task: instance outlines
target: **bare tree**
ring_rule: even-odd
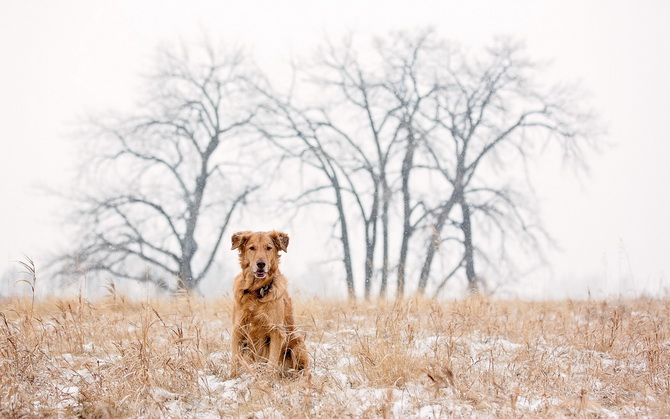
[[[210,271],[231,218],[256,186],[240,175],[238,147],[241,141],[250,137],[244,133],[257,111],[257,102],[248,81],[253,74],[240,51],[222,52],[208,45],[201,49],[163,49],[159,51],[156,70],[148,81],[149,88],[144,106],[134,115],[93,119],[83,162],[83,194],[79,195],[75,221],[81,228],[81,244],[67,259],[78,270],[107,272],[116,277],[152,282],[166,289],[180,287],[193,290]]]
[[[337,47],[329,43],[319,51],[317,62],[309,81],[320,88],[324,88],[331,96],[330,104],[319,104],[320,116],[314,121],[324,128],[324,134],[339,138],[336,158],[341,163],[348,187],[347,191],[351,195],[363,223],[363,234],[365,250],[364,265],[364,297],[368,300],[371,296],[373,277],[376,270],[375,259],[378,243],[378,228],[382,230],[382,242],[380,294],[384,295],[388,286],[390,233],[389,228],[389,208],[392,194],[388,170],[395,149],[399,147],[401,126],[398,115],[401,105],[395,96],[389,89],[385,78],[358,56],[352,37],[348,37],[342,45]],[[377,52],[381,51],[383,47],[377,46]]]
[[[399,123],[396,137],[401,137],[403,148],[399,174],[400,192],[402,204],[402,230],[397,272],[396,297],[404,297],[406,285],[406,271],[409,254],[410,240],[427,215],[423,199],[412,199],[417,189],[411,187],[411,175],[417,168],[417,157],[421,151],[422,144],[428,137],[432,128],[432,122],[425,124],[421,117],[421,110],[434,94],[437,88],[436,80],[430,78],[422,79],[421,72],[425,70],[423,63],[425,54],[429,48],[431,31],[424,31],[413,37],[400,33],[393,35],[389,43],[383,43],[377,48],[389,68],[387,79],[384,85],[397,101],[397,105],[394,110]]]
[[[527,166],[529,157],[554,144],[563,154],[579,164],[583,163],[582,148],[593,145],[593,116],[581,109],[573,91],[567,88],[544,89],[534,80],[538,76],[537,67],[524,56],[524,48],[519,44],[504,39],[498,41],[482,60],[474,60],[462,54],[446,53],[448,60],[432,105],[423,114],[437,125],[430,141],[426,142],[432,168],[445,180],[446,199],[433,209],[432,236],[427,247],[418,285],[419,292],[425,292],[434,256],[443,240],[441,236],[445,225],[456,226],[462,238],[463,258],[456,267],[464,267],[470,290],[476,292],[479,279],[475,267],[476,244],[475,223],[477,214],[481,216],[477,225],[484,223],[482,217],[488,219],[503,238],[511,231],[520,232],[524,239],[537,244],[546,234],[532,213],[523,211],[523,202],[529,194],[516,193],[503,183],[509,178],[507,162],[512,162],[522,169]],[[460,220],[453,222],[452,211],[458,205],[461,209]]]

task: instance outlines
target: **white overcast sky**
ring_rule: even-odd
[[[562,250],[551,257],[551,270],[528,276],[528,294],[547,298],[583,295],[586,290],[596,293],[660,293],[670,289],[670,129],[670,1],[454,1],[322,0],[300,1],[56,1],[4,0],[0,4],[0,273],[26,253],[40,264],[49,250],[66,242],[57,215],[65,210],[37,191],[36,186],[64,187],[76,159],[69,138],[75,133],[82,118],[97,111],[133,109],[141,74],[146,73],[156,46],[161,42],[194,41],[207,34],[210,38],[248,47],[264,71],[282,73],[291,57],[306,54],[326,36],[336,40],[346,32],[381,35],[393,30],[432,26],[443,37],[474,48],[485,44],[498,35],[512,35],[526,41],[531,57],[554,62],[546,80],[578,81],[591,92],[592,104],[609,131],[605,139],[613,146],[591,159],[591,176],[577,179],[559,167],[547,167],[538,179],[545,225],[558,240]]]

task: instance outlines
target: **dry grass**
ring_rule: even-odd
[[[488,416],[502,417],[573,416],[593,417],[670,416],[670,317],[668,300],[641,299],[594,302],[506,302],[475,298],[447,303],[419,300],[357,304],[313,300],[296,303],[297,320],[302,324],[313,360],[312,383],[268,378],[262,369],[237,379],[229,379],[230,301],[205,301],[184,295],[168,300],[132,302],[116,294],[111,287],[109,297],[92,303],[82,298],[34,302],[17,298],[0,302],[0,416],[167,417],[455,417]]]

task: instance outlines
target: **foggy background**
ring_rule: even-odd
[[[350,32],[363,36],[385,36],[391,31],[432,27],[440,37],[474,49],[490,44],[496,35],[511,35],[526,43],[528,55],[534,60],[551,63],[541,77],[545,82],[578,81],[590,93],[589,102],[607,130],[602,153],[589,153],[589,175],[576,176],[552,157],[541,160],[534,183],[544,224],[561,248],[550,253],[548,267],[528,273],[499,290],[499,295],[529,298],[552,298],[621,295],[666,295],[670,286],[668,250],[670,200],[668,193],[670,146],[665,122],[670,111],[670,53],[666,45],[670,32],[665,22],[670,14],[670,5],[662,1],[628,2],[563,2],[549,5],[530,1],[420,2],[297,2],[260,2],[244,5],[225,2],[124,2],[110,3],[10,1],[0,5],[0,283],[0,296],[18,291],[17,263],[27,255],[35,261],[38,271],[38,291],[50,295],[49,278],[39,274],[53,253],[77,240],[62,222],[68,204],[43,192],[70,188],[78,156],[74,141],[86,117],[111,110],[131,114],[139,99],[137,94],[151,65],[157,45],[198,41],[204,37],[245,48],[260,67],[276,84],[289,83],[291,59],[308,56],[325,38],[337,41]],[[286,229],[292,240],[281,267],[295,290],[309,295],[344,297],[341,267],[335,263],[323,265],[312,254],[329,237],[314,237],[315,232],[271,220],[249,216],[230,225],[226,237],[238,230]],[[200,286],[209,295],[226,293],[236,269],[236,253],[229,251],[227,238],[218,254],[222,280],[210,278]]]

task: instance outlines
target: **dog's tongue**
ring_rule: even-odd
[[[256,277],[261,278],[265,277],[266,273],[267,272],[262,271],[258,271],[254,273]]]

